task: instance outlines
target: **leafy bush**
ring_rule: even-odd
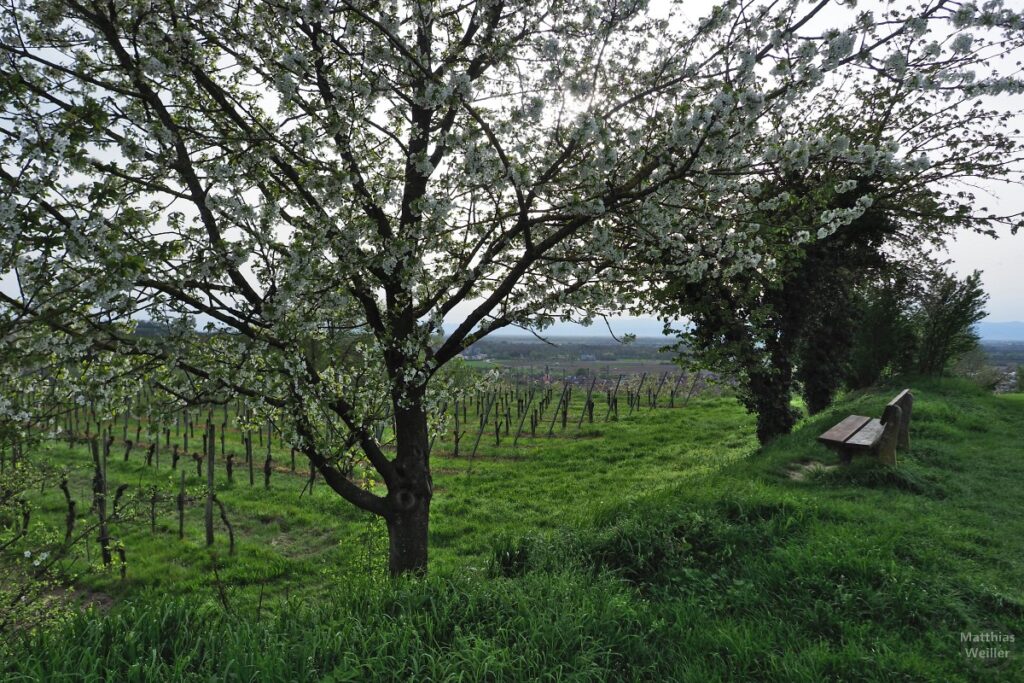
[[[32,629],[57,621],[66,615],[67,609],[62,582],[61,561],[68,550],[59,533],[34,520],[34,508],[28,500],[28,491],[39,488],[51,475],[25,462],[19,462],[15,465],[7,464],[0,472],[0,636],[10,637],[15,633]]]
[[[979,271],[975,271],[963,280],[943,272],[935,273],[930,280],[916,316],[919,342],[917,356],[917,371],[924,375],[942,375],[955,360],[977,346],[979,338],[972,328],[986,316],[985,307],[988,297],[982,288]]]
[[[846,383],[850,389],[861,389],[874,385],[884,376],[899,373],[911,367],[918,342],[914,327],[907,313],[912,295],[906,280],[901,278],[867,287],[860,296],[858,322],[849,358]]]
[[[993,390],[1003,379],[1004,375],[1000,370],[990,364],[986,353],[978,346],[964,353],[953,365],[951,372],[952,376],[962,377],[987,390]]]
[[[868,286],[861,294],[859,322],[849,358],[846,383],[849,388],[856,389],[872,386],[886,376],[909,373],[931,376],[945,375],[956,362],[977,348],[978,338],[972,328],[986,315],[984,305],[988,298],[981,286],[980,272],[976,271],[962,280],[929,262],[916,273],[903,273],[892,280]],[[978,375],[983,384],[989,378]]]

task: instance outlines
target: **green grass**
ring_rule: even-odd
[[[855,395],[760,452],[753,443],[751,418],[727,398],[694,402],[684,410],[644,412],[616,423],[593,425],[578,436],[531,441],[514,454],[503,446],[478,458],[469,476],[467,461],[435,458],[438,488],[432,524],[432,576],[393,582],[368,574],[358,555],[381,541],[379,534],[359,544],[367,522],[323,490],[297,500],[300,482],[277,478],[271,496],[238,485],[222,494],[246,535],[236,557],[228,558],[218,540],[219,572],[229,596],[228,609],[215,602],[207,554],[196,526],[181,543],[169,532],[128,531],[129,579],[88,577],[86,587],[116,596],[121,602],[105,613],[87,611],[61,628],[0,646],[0,670],[10,680],[373,680],[732,680],[785,681],[865,680],[1024,681],[1024,517],[1019,513],[1024,475],[1024,395],[991,396],[959,381],[912,382],[916,397],[910,451],[894,471],[863,461],[844,469],[810,470],[799,480],[790,476],[799,463],[836,461],[814,438],[848,413],[877,415],[898,386]],[[961,632],[1012,634],[1017,642],[1000,644],[1010,657],[986,661],[965,656]],[[257,610],[260,583],[272,598]]]

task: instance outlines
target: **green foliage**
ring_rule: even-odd
[[[991,364],[985,351],[979,346],[975,346],[961,355],[952,365],[950,374],[957,377],[963,377],[988,390],[994,390],[1004,378],[1004,373]]]
[[[880,378],[911,369],[917,344],[915,329],[906,312],[912,295],[906,277],[898,277],[867,286],[861,292],[858,303],[858,324],[853,335],[852,346],[848,361],[845,382],[848,387],[858,389],[874,385]]]
[[[681,334],[685,351],[695,353],[696,361],[736,380],[739,398],[758,419],[758,436],[763,444],[791,430],[800,416],[791,406],[791,396],[799,383],[809,414],[816,414],[828,406],[841,385],[856,325],[855,289],[889,266],[880,246],[888,239],[894,239],[904,227],[884,210],[871,210],[834,233],[809,244],[794,243],[794,233],[810,219],[804,214],[821,201],[843,206],[851,201],[850,196],[832,195],[808,179],[801,181],[779,181],[781,187],[798,194],[802,201],[784,211],[767,212],[763,220],[773,227],[766,235],[777,250],[775,268],[733,274],[727,270],[714,284],[676,284],[666,290],[677,315],[686,316],[694,326]],[[826,187],[827,180],[816,179]]]
[[[795,533],[808,514],[790,501],[727,496],[708,504],[683,506],[679,508],[653,509],[642,501],[623,504],[605,511],[597,525],[558,536],[554,543],[546,536],[530,536],[519,544],[498,548],[490,566],[491,575],[516,576],[531,571],[554,571],[563,567],[574,567],[597,577],[608,571],[633,586],[649,589],[665,584],[689,583],[696,580],[705,588],[714,588],[715,580],[734,563],[771,545],[790,533]]]
[[[919,341],[917,357],[917,371],[925,375],[940,375],[946,372],[951,363],[978,345],[978,337],[972,328],[986,316],[985,307],[988,297],[982,288],[980,271],[975,271],[963,280],[946,273],[935,273],[928,283],[917,314]]]
[[[52,396],[32,369],[38,358],[18,357],[20,348],[8,337],[0,354],[2,361],[20,360],[24,381],[17,385],[2,376],[6,363],[0,363],[0,637],[6,637],[15,632],[28,630],[57,621],[65,615],[65,605],[60,598],[65,592],[60,580],[68,575],[54,570],[67,551],[63,534],[57,531],[58,525],[40,517],[36,499],[36,492],[48,482],[59,480],[61,473],[49,463],[37,463],[30,457],[41,441],[39,431],[29,427],[28,413]]]
[[[976,271],[962,280],[944,271],[941,265],[926,259],[898,272],[894,278],[867,286],[860,294],[860,318],[851,353],[846,378],[847,386],[855,389],[870,386],[885,377],[903,373],[914,373],[926,376],[944,374],[953,369],[957,361],[977,348],[978,338],[973,329],[974,325],[985,317],[984,305],[988,298],[981,286],[980,273]],[[993,386],[999,379],[981,371],[981,364],[968,358],[958,374],[970,376],[983,385]]]
[[[611,578],[596,581],[578,574],[568,573],[486,583],[465,579],[433,579],[389,584],[358,580],[323,602],[292,601],[278,613],[259,618],[254,612],[232,615],[214,607],[165,598],[129,605],[106,618],[92,611],[79,616],[61,633],[40,633],[21,644],[27,648],[52,648],[48,655],[0,665],[0,670],[41,681],[73,671],[76,680],[166,681],[237,680],[281,681],[454,680],[538,680],[559,670],[580,680],[610,675],[619,681],[649,668],[643,636],[649,622],[640,606]]]
[[[856,313],[853,303],[855,287],[864,279],[874,274],[883,261],[875,249],[880,236],[894,230],[893,224],[882,216],[868,214],[865,218],[844,229],[831,238],[812,245],[808,248],[806,257],[787,284],[787,292],[791,298],[795,290],[800,304],[787,306],[796,309],[794,325],[799,331],[795,344],[794,355],[796,366],[795,378],[799,383],[804,403],[810,415],[815,415],[829,406],[842,382],[842,377],[851,346],[851,341],[856,325]]]
[[[935,480],[912,469],[902,468],[880,467],[869,459],[857,459],[847,467],[829,470],[819,468],[810,471],[809,476],[822,485],[855,486],[867,488],[889,488],[927,496],[938,499],[945,497],[945,490]]]
[[[14,634],[53,624],[68,616],[67,606],[62,597],[66,590],[62,582],[69,574],[57,570],[67,551],[62,535],[49,525],[35,519],[37,511],[32,501],[32,494],[51,477],[52,473],[41,470],[23,459],[15,463],[7,462],[0,469],[0,635],[10,638]]]

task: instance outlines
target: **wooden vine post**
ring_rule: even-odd
[[[213,511],[214,501],[214,457],[216,449],[215,432],[214,424],[207,422],[206,455],[207,460],[206,475],[206,496],[205,519],[206,545],[211,547],[214,542]]]
[[[553,430],[558,417],[559,417],[559,411],[562,406],[564,400],[569,389],[569,383],[564,383],[563,390],[558,403],[553,412],[551,421],[549,426],[548,435],[549,437],[553,435]]]
[[[680,372],[670,392],[670,403],[669,407],[674,409],[675,405],[675,399],[678,389],[680,383],[684,376],[682,372]]]
[[[263,468],[265,489],[270,489],[270,480],[272,472],[272,450],[270,424],[269,421],[267,425],[266,458]]]
[[[617,419],[617,393],[623,377],[621,373],[618,377],[615,387],[608,400],[608,408],[604,422],[608,422],[612,413],[614,407]]]
[[[67,474],[63,475],[59,487],[64,495],[67,507],[66,520],[65,519],[66,527],[64,545],[69,546],[71,542],[76,518],[76,502],[72,499],[68,485]]]
[[[647,372],[643,372],[639,385],[637,386],[635,399],[630,401],[630,406],[629,415],[631,415],[635,407],[639,408],[639,399],[640,393],[645,381],[647,376]]]
[[[456,398],[454,405],[454,425],[453,438],[454,442],[453,457],[458,458],[459,456],[460,442],[466,431],[462,429],[462,424],[465,422],[465,418],[460,419],[460,411],[459,402]],[[463,410],[465,404],[463,402]]]
[[[531,387],[528,397],[523,408],[519,425],[513,440],[513,447],[515,447],[523,430],[524,423],[529,413],[529,409],[533,401],[535,393],[535,387]]]
[[[90,442],[94,465],[93,491],[95,507],[99,524],[99,535],[98,539],[101,547],[101,555],[104,566],[109,566],[112,560],[107,519],[106,492],[107,485],[98,440],[94,437]]]
[[[472,473],[473,459],[475,456],[485,427],[486,421],[490,414],[495,398],[492,396],[487,405],[486,413],[481,415],[481,424],[473,448],[469,457],[469,467],[466,474]]]
[[[185,473],[183,470],[180,474],[180,486],[178,495],[176,501],[178,512],[178,531],[179,539],[184,539],[184,515],[186,499]]]
[[[235,555],[235,538],[232,526],[227,517],[224,504],[214,495],[213,500],[217,505],[219,509],[221,519],[227,529],[229,538],[229,555]]]
[[[593,421],[593,406],[592,395],[596,384],[597,378],[595,373],[587,393],[583,409],[578,419],[577,429],[580,429],[585,415],[589,414],[591,424]]]

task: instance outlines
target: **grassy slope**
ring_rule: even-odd
[[[220,574],[233,585],[233,612],[198,602],[130,601],[107,616],[85,615],[61,632],[24,645],[0,667],[10,676],[51,677],[64,673],[116,672],[117,679],[222,675],[243,680],[291,680],[330,675],[337,679],[571,679],[776,680],[1024,680],[1024,519],[1020,514],[1024,476],[1024,396],[991,397],[959,382],[917,383],[911,452],[895,472],[864,464],[795,481],[788,476],[793,463],[810,458],[833,461],[813,439],[847,413],[878,414],[894,388],[854,397],[751,458],[750,420],[725,398],[594,427],[589,438],[540,441],[520,449],[521,460],[479,460],[465,477],[466,461],[441,460],[433,530],[435,573],[429,580],[392,583],[333,570],[353,552],[335,546],[336,534],[355,533],[366,524],[320,490],[310,502],[280,495],[268,500],[237,486],[229,506],[244,520],[248,503],[281,522],[237,522],[253,534]],[[134,561],[126,587],[111,579],[93,586],[132,595],[161,579],[160,589],[210,596],[208,558],[195,546],[139,533],[128,545],[155,555]],[[987,662],[965,657],[960,632],[988,630],[1015,635],[1008,659]],[[256,616],[251,597],[260,571],[272,592],[288,581],[293,594],[286,608]],[[312,603],[295,598],[312,592],[327,585],[330,598]]]

